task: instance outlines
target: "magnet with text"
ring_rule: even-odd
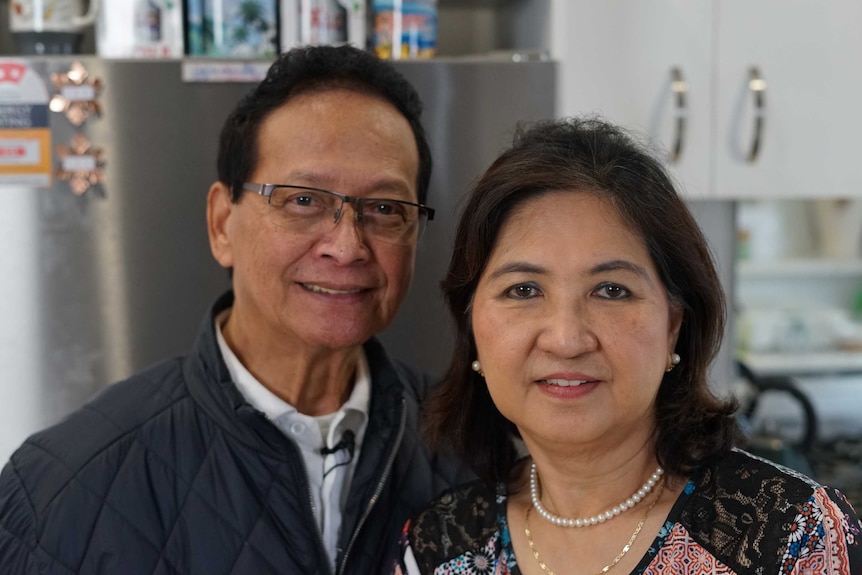
[[[69,144],[57,146],[57,154],[60,161],[55,175],[59,180],[68,181],[71,190],[76,196],[81,196],[93,187],[104,183],[104,170],[105,162],[104,151],[100,148],[94,147],[88,139],[81,133],[77,133]]]
[[[48,89],[38,74],[31,69],[28,60],[0,58],[0,184],[50,186],[52,169],[51,148],[51,136],[48,119]]]
[[[51,73],[51,80],[59,91],[51,100],[49,107],[53,112],[64,113],[70,122],[75,126],[80,126],[91,116],[101,116],[101,110],[98,99],[104,86],[100,78],[92,77],[81,63],[76,61],[66,73]]]

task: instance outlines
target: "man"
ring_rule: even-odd
[[[430,151],[419,119],[421,104],[413,88],[389,65],[364,52],[348,47],[299,48],[278,58],[261,84],[231,113],[221,133],[217,180],[208,193],[207,214],[210,243],[217,262],[231,270],[234,289],[216,302],[190,355],[162,364],[111,387],[57,426],[32,437],[15,453],[0,476],[0,573],[96,573],[307,574],[388,572],[396,555],[398,534],[406,519],[439,491],[467,477],[459,465],[428,456],[417,435],[418,403],[426,393],[427,380],[390,359],[373,336],[389,324],[407,291],[412,275],[416,243],[433,211],[424,205],[431,169]]]

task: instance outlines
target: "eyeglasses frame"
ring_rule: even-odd
[[[243,186],[243,191],[253,192],[267,198],[267,204],[271,203],[272,192],[277,188],[286,188],[319,192],[331,195],[340,199],[342,203],[334,214],[334,223],[337,224],[342,215],[344,203],[354,204],[355,221],[362,222],[362,210],[357,208],[366,202],[381,201],[393,202],[413,206],[419,209],[420,213],[424,213],[427,221],[433,221],[435,212],[434,208],[418,203],[390,198],[362,197],[351,196],[319,188],[298,185],[265,183],[245,182]]]

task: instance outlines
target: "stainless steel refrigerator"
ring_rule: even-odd
[[[205,222],[205,196],[214,178],[217,137],[223,120],[266,62],[235,63],[219,69],[216,63],[180,61],[128,61],[81,58],[17,58],[41,78],[52,98],[61,91],[54,82],[79,61],[91,79],[98,79],[100,91],[86,121],[78,129],[63,111],[47,111],[52,172],[63,166],[57,147],[71,142],[79,131],[100,154],[104,181],[77,195],[70,183],[55,176],[49,186],[17,182],[0,172],[0,267],[5,273],[0,306],[3,328],[0,333],[0,462],[29,434],[61,418],[101,388],[165,357],[186,352],[212,300],[230,284],[226,272],[215,263],[209,251]],[[445,59],[395,63],[421,93],[426,106],[424,118],[435,159],[429,201],[438,211],[419,247],[414,284],[396,320],[382,337],[394,355],[440,375],[446,365],[453,334],[437,287],[446,267],[460,202],[471,182],[510,140],[516,123],[554,116],[555,64],[545,61],[518,61],[500,56],[493,58]],[[0,144],[13,138],[0,127]]]

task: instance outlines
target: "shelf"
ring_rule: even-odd
[[[856,259],[848,259],[844,260],[832,259],[813,258],[809,259],[767,260],[744,260],[736,262],[736,269],[737,277],[742,280],[751,279],[802,278],[809,277],[823,278],[828,277],[862,277],[862,260]]]
[[[809,353],[763,353],[741,352],[737,354],[738,359],[746,365],[756,374],[760,376],[787,376],[811,374],[820,374],[862,372],[862,352],[838,351],[825,351]]]
[[[438,0],[438,8],[497,8],[505,5],[514,3],[517,0]]]

